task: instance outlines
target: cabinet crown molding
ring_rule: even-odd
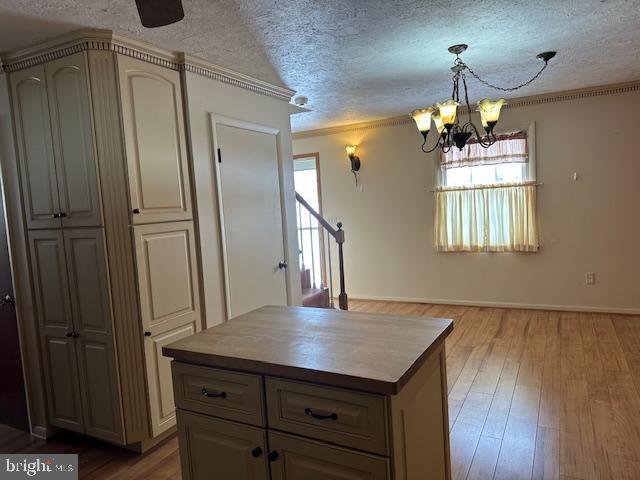
[[[53,60],[87,50],[107,50],[177,71],[186,71],[247,90],[289,102],[295,91],[284,87],[275,85],[209,62],[182,52],[175,52],[159,48],[147,43],[116,34],[110,30],[88,29],[81,29],[40,44],[0,56],[0,71],[11,73]]]

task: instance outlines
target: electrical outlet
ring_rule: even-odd
[[[585,275],[585,281],[586,285],[595,285],[595,273],[593,272],[586,272]]]

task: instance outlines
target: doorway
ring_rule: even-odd
[[[11,267],[9,253],[5,204],[2,189],[0,189],[0,367],[0,423],[25,431],[29,431],[29,423],[19,337]]]
[[[230,319],[265,305],[287,305],[286,261],[281,202],[280,178],[278,158],[278,130],[264,126],[212,114],[213,136],[217,159],[218,198],[222,228],[223,260],[226,279],[227,315]]]
[[[298,245],[300,246],[299,263],[303,272],[309,270],[310,288],[325,288],[327,284],[327,274],[324,244],[325,240],[317,220],[310,215],[297,203],[297,221]],[[294,155],[294,177],[295,191],[303,197],[312,208],[322,216],[323,215],[320,178],[319,152],[306,154]]]

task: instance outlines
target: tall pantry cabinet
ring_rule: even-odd
[[[201,329],[200,295],[180,72],[106,48],[71,48],[11,72],[10,78],[24,214],[29,241],[33,291],[35,295],[50,424],[125,445],[139,443],[143,447],[176,424],[169,361],[161,355],[161,347]]]

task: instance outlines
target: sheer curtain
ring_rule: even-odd
[[[435,190],[435,249],[444,252],[535,252],[539,248],[536,213],[536,181],[526,174],[522,181],[514,183],[499,183],[451,187],[441,186]],[[508,145],[500,145],[500,140],[492,147],[485,149],[476,144],[465,147],[465,155],[461,156],[459,151],[452,153],[454,149],[444,155],[440,165],[442,169],[464,166],[486,165],[488,160],[491,164],[529,161],[526,146],[526,136],[517,138],[519,143],[513,143],[514,138],[510,136]],[[504,152],[514,153],[513,157]],[[523,171],[533,171],[533,169],[523,169]]]

